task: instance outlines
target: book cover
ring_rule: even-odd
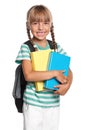
[[[69,67],[70,63],[70,59],[72,59],[70,57],[63,54],[62,54],[55,52],[51,52],[50,55],[48,67],[48,70],[65,70],[65,72],[63,74],[66,76],[68,76]],[[54,86],[56,86],[60,84],[60,83],[57,79],[53,78],[52,79],[46,80],[44,84],[44,87],[49,89],[56,90],[59,88],[54,88]]]
[[[49,53],[53,50],[49,49],[47,50],[43,50],[39,51],[31,52],[32,66],[33,70],[36,71],[46,71],[47,69],[47,65],[49,57]],[[44,82],[40,81],[41,82],[35,82],[36,87],[36,91],[40,91],[44,90]]]

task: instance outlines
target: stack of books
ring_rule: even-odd
[[[62,54],[59,53],[51,50],[52,49],[47,49],[49,50],[45,50],[39,51],[31,52],[32,66],[34,71],[43,71],[50,70],[48,71],[53,70],[64,70],[64,73],[62,73],[66,76],[68,76],[68,74],[70,63],[71,58],[69,56]],[[45,88],[55,90],[59,89],[54,87],[57,86],[60,84],[62,84],[55,78],[53,78],[45,81],[35,82],[36,87],[36,91],[43,91]]]

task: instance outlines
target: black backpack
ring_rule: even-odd
[[[12,94],[14,98],[15,104],[18,111],[18,112],[22,113],[23,99],[23,95],[27,82],[25,80],[22,69],[22,65],[20,65],[22,64],[18,65],[15,71],[15,77],[13,90]],[[29,47],[31,52],[35,51],[35,49],[30,41],[30,40],[27,41],[23,44],[27,44]],[[53,41],[47,40],[49,44],[51,49],[53,49],[52,42]]]

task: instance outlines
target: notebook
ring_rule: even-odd
[[[72,59],[70,57],[56,52],[51,52],[50,55],[48,66],[48,70],[65,70],[65,72],[63,74],[66,76],[68,76],[68,72],[70,63],[70,59]],[[55,86],[56,86],[60,84],[61,83],[57,80],[55,79],[57,78],[51,78],[53,79],[46,80],[44,84],[44,87],[48,89],[57,90],[59,89],[54,87]]]
[[[47,69],[47,65],[49,57],[49,53],[53,50],[49,49],[47,50],[43,50],[39,51],[31,52],[32,66],[33,70],[36,71],[46,71]],[[44,82],[40,81],[41,82],[35,82],[36,87],[36,91],[40,91],[44,90]]]

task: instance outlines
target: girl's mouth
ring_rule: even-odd
[[[37,35],[42,36],[44,35],[44,32],[37,32]]]

